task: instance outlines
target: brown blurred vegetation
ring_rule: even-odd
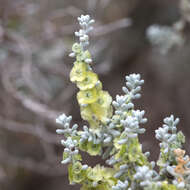
[[[151,159],[157,159],[159,150],[158,143],[154,137],[154,130],[160,126],[164,117],[172,113],[181,119],[179,127],[185,134],[187,142],[186,150],[190,153],[190,149],[188,145],[190,138],[190,129],[188,125],[190,121],[190,65],[189,61],[190,57],[189,29],[187,24],[184,32],[185,44],[179,48],[174,48],[164,56],[154,47],[148,41],[145,34],[147,27],[155,23],[169,26],[183,18],[188,19],[189,10],[187,6],[180,8],[180,0],[116,0],[80,0],[0,0],[0,103],[1,107],[0,112],[0,189],[5,190],[46,190],[79,189],[79,186],[68,186],[66,167],[60,164],[63,147],[59,145],[61,138],[55,134],[55,118],[62,112],[73,115],[74,122],[82,123],[75,96],[77,89],[69,80],[69,74],[73,60],[68,57],[74,38],[73,32],[79,29],[75,18],[81,14],[90,14],[96,21],[95,30],[91,35],[91,41],[90,50],[93,54],[94,70],[99,74],[104,86],[113,96],[121,92],[121,88],[124,84],[124,76],[130,73],[140,73],[145,80],[142,97],[137,103],[138,109],[145,109],[149,121],[146,127],[147,131],[141,138],[144,150],[149,150],[152,154]],[[97,161],[84,155],[86,163],[93,164]],[[132,26],[127,27],[126,18],[131,18],[133,22]],[[185,3],[190,0],[181,0]]]

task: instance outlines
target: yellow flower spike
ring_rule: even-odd
[[[94,73],[90,71],[89,71],[87,72],[86,73],[86,78],[81,82],[77,82],[77,87],[81,90],[85,90],[90,89],[94,87],[98,81],[98,77],[97,74]]]
[[[94,88],[89,90],[79,91],[77,94],[77,99],[80,105],[81,103],[82,105],[94,103],[97,99],[98,97],[98,93],[96,89]]]
[[[80,82],[83,81],[86,77],[86,69],[87,71],[86,63],[82,62],[76,62],[75,61],[74,66],[71,71],[70,74],[70,80],[73,82],[78,82],[76,81]]]

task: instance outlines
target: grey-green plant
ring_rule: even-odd
[[[173,115],[165,118],[163,126],[156,130],[156,137],[160,142],[160,155],[157,163],[148,161],[149,152],[143,152],[141,143],[139,141],[139,135],[145,133],[145,128],[140,127],[148,121],[144,116],[146,111],[135,109],[134,101],[141,97],[140,91],[144,82],[141,78],[140,74],[131,74],[125,77],[126,84],[122,89],[124,95],[117,95],[114,101],[108,92],[103,90],[102,84],[97,75],[92,71],[92,58],[90,53],[87,49],[89,42],[89,38],[88,33],[93,29],[92,24],[94,22],[89,15],[81,15],[78,19],[81,29],[74,34],[79,37],[79,41],[73,44],[70,56],[76,59],[73,67],[70,73],[70,80],[76,84],[79,89],[77,94],[77,98],[80,109],[81,116],[83,120],[87,121],[88,125],[79,128],[77,124],[71,124],[73,118],[64,114],[60,115],[55,121],[61,126],[56,132],[64,137],[61,143],[64,147],[62,164],[68,164],[68,175],[70,184],[81,184],[81,190],[190,190],[190,166],[189,157],[185,156],[185,152],[182,148],[185,138],[182,132],[178,132],[176,127],[179,122],[178,118],[175,119]],[[83,163],[81,153],[83,151],[92,156],[100,156],[104,159],[107,166],[102,166],[99,164],[93,167],[89,166],[88,163]],[[155,167],[156,163],[160,171],[156,171]]]

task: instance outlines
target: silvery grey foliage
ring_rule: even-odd
[[[168,166],[173,165],[176,161],[176,158],[173,151],[178,148],[182,148],[182,144],[185,142],[185,138],[182,132],[181,131],[177,132],[177,128],[176,127],[179,122],[179,118],[174,119],[174,116],[172,115],[169,117],[167,117],[163,120],[164,122],[163,126],[156,130],[155,129],[156,137],[161,143],[159,144],[161,149],[160,155],[159,159],[157,163],[161,168],[160,169],[160,174],[165,175],[163,174],[170,173],[172,176],[172,168]]]
[[[72,138],[70,137],[68,137],[67,140],[61,140],[61,144],[66,147],[64,149],[64,153],[66,153],[67,157],[60,163],[64,164],[68,164],[66,163],[72,162],[72,160],[73,156],[79,153],[79,150],[75,147],[77,146],[77,142],[76,140],[72,140]]]
[[[139,135],[137,134],[141,134],[145,132],[145,130],[144,128],[140,128],[139,124],[148,122],[146,118],[143,118],[145,112],[144,111],[136,110],[132,110],[132,115],[127,117],[125,118],[127,119],[121,120],[121,123],[124,128],[124,130],[122,134],[123,134],[123,139],[122,139],[117,143],[121,144],[126,143],[129,137],[130,138],[135,138]]]
[[[121,176],[127,171],[128,167],[128,165],[126,164],[122,164],[124,165],[120,165],[120,169],[119,172],[117,172],[114,176],[115,178],[119,178]]]
[[[140,93],[139,93],[141,89],[141,86],[144,82],[144,80],[141,80],[140,74],[129,74],[131,75],[125,77],[126,79],[126,87],[122,88],[125,94],[120,96],[118,94],[116,97],[116,101],[113,101],[113,105],[116,109],[115,114],[120,115],[122,119],[118,122],[123,126],[122,138],[118,141],[119,144],[123,144],[127,142],[128,138],[134,138],[138,136],[138,134],[144,133],[146,129],[140,128],[139,124],[143,124],[147,122],[147,118],[143,118],[145,111],[136,110],[132,110],[130,115],[126,115],[126,112],[134,108],[134,104],[132,102],[133,99],[136,99],[141,97]]]
[[[116,110],[116,114],[121,115],[123,111],[124,112],[127,111],[132,108],[134,107],[134,105],[131,101],[132,99],[136,99],[141,97],[140,93],[138,92],[141,90],[141,86],[144,82],[144,80],[141,80],[140,75],[141,74],[130,74],[130,75],[125,77],[126,79],[126,86],[125,86],[122,88],[125,95],[120,95],[122,96],[117,95],[116,97],[116,101],[113,101],[113,106],[114,106]]]
[[[177,136],[176,131],[177,133],[177,129],[176,127],[179,122],[179,118],[174,119],[174,117],[172,114],[170,117],[166,117],[164,120],[164,122],[163,126],[158,129],[155,131],[156,135],[156,137],[160,142],[161,140],[160,147],[164,149],[164,153],[166,153],[170,151],[171,151],[171,147],[173,143],[177,142]]]
[[[173,176],[177,178],[178,177],[184,177],[181,175],[176,173],[175,170],[175,166],[167,166],[167,171]],[[186,186],[185,185],[184,182],[180,182],[180,184],[177,180],[173,180],[173,184],[175,184],[178,188],[182,188]]]
[[[58,129],[56,130],[57,134],[64,134],[66,140],[61,140],[61,144],[65,147],[64,150],[65,155],[67,155],[63,161],[60,163],[65,164],[66,164],[73,161],[72,160],[73,156],[79,153],[79,151],[77,147],[76,149],[77,143],[77,141],[72,139],[71,137],[76,136],[77,132],[78,125],[76,124],[75,124],[71,127],[70,128],[70,123],[72,119],[72,117],[70,116],[67,117],[65,114],[61,114],[56,120],[56,123],[62,126],[64,128],[62,129]]]
[[[88,45],[89,45],[89,38],[88,34],[92,29],[93,31],[93,27],[90,25],[93,24],[95,21],[92,19],[91,19],[89,15],[80,15],[82,16],[78,17],[78,20],[80,25],[82,29],[81,29],[77,32],[75,32],[75,35],[79,37],[80,43],[83,48]]]
[[[134,105],[131,100],[135,99],[140,98],[140,94],[141,86],[144,82],[145,81],[140,79],[140,74],[132,74],[128,76],[126,76],[126,86],[128,87],[123,87],[123,90],[126,94],[121,96],[117,95],[116,97],[116,101],[113,101],[113,105],[116,109],[115,114],[120,116],[120,117],[119,121],[114,119],[112,121],[109,125],[110,127],[114,129],[114,127],[118,125],[122,126],[122,129],[120,138],[117,143],[119,144],[123,144],[127,143],[128,139],[131,138],[135,138],[140,134],[145,132],[145,128],[140,128],[140,124],[143,124],[147,122],[147,118],[144,118],[145,111],[135,110],[134,109]],[[121,166],[120,164],[120,169],[113,177],[118,178],[127,172],[128,166],[129,165],[123,164]],[[107,164],[112,165],[116,164],[116,163],[120,162],[120,159],[115,159],[115,157],[113,156],[107,160],[106,161]],[[121,189],[120,186],[116,185],[115,189]],[[131,110],[131,114],[130,115],[126,114]]]
[[[72,119],[72,116],[68,116],[68,117],[64,114],[60,115],[56,120],[56,123],[63,127],[63,129],[57,129],[56,132],[58,134],[64,134],[64,135],[68,134],[72,136],[76,135],[78,126],[79,125],[75,124],[73,125],[71,129],[70,127],[70,123]]]
[[[139,124],[143,124],[147,122],[147,118],[143,118],[143,117],[145,113],[144,109],[143,111],[137,110],[132,110],[132,116],[136,118]]]
[[[104,144],[108,144],[112,141],[114,137],[116,137],[120,135],[120,132],[116,127],[114,123],[115,122],[110,122],[108,126],[107,128],[107,126],[103,128],[103,142]]]
[[[130,75],[125,77],[126,79],[126,84],[127,88],[125,87],[122,88],[125,93],[128,94],[131,99],[137,99],[141,97],[140,93],[138,93],[141,89],[141,85],[144,84],[144,80],[142,80],[140,74],[130,74]]]
[[[80,47],[77,48],[82,48],[83,51],[87,45],[88,47],[89,43],[89,38],[88,34],[92,29],[93,31],[93,27],[90,25],[93,24],[95,21],[92,19],[91,19],[89,15],[80,15],[82,16],[78,17],[79,24],[81,27],[81,29],[79,31],[75,32],[75,36],[79,37]],[[90,58],[85,58],[84,62],[85,61],[87,63],[91,63],[92,61],[92,59]],[[76,52],[74,51],[68,55],[71,57],[75,57],[76,56]]]
[[[137,167],[136,170],[136,174],[134,175],[134,179],[137,180],[141,181],[140,182],[140,186],[147,186],[151,185],[151,184],[154,180],[155,175],[157,175],[155,171],[150,169],[150,168],[146,166],[141,166],[143,167]]]
[[[129,99],[129,96],[125,95],[116,95],[116,101],[113,101],[113,106],[114,106],[116,110],[115,113],[118,115],[122,115],[124,111],[128,111],[130,109],[134,107],[134,104],[130,102],[128,103],[127,103]]]
[[[95,132],[91,130],[91,129],[86,126],[83,126],[83,131],[81,131],[79,132],[80,136],[80,142],[83,142],[87,140],[89,142],[93,142],[93,144],[98,144],[102,142],[102,135],[101,131],[98,131],[98,130]]]
[[[185,183],[183,181],[181,182],[176,181],[178,180],[173,180],[173,184],[179,189],[183,190],[185,186]]]
[[[141,74],[130,74],[130,75],[125,77],[126,81],[126,86],[125,86],[122,88],[125,95],[118,95],[116,96],[116,100],[112,103],[115,109],[116,109],[115,113],[118,115],[120,115],[124,114],[130,109],[134,108],[134,105],[131,100],[136,99],[141,97],[140,93],[139,93],[141,89],[141,86],[144,82],[144,80],[141,80],[140,75]]]
[[[187,170],[185,170],[183,175],[175,172],[175,167],[177,166],[167,166],[167,170],[171,175],[175,177],[176,178],[172,181],[175,186],[180,189],[186,188],[189,189],[190,185],[190,169],[189,164],[190,164],[189,160],[189,156],[185,156],[183,159],[185,160],[183,161],[187,161],[189,162],[185,165],[186,169]],[[180,182],[176,179],[179,178],[183,179],[183,181],[180,181]]]
[[[127,189],[128,185],[128,181],[127,180],[123,182],[119,180],[118,179],[118,183],[114,186],[113,185],[112,190],[127,190],[128,188]]]
[[[159,49],[162,54],[166,54],[171,48],[175,46],[179,46],[184,44],[184,40],[181,34],[173,28],[168,26],[162,26],[158,25],[154,24],[156,25],[152,25],[146,29],[146,35],[148,39],[153,45],[158,46]]]

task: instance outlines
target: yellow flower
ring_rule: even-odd
[[[80,143],[79,142],[79,146],[80,150],[85,151],[87,150],[87,143],[89,142],[85,141]]]
[[[87,151],[90,155],[94,156],[100,154],[101,150],[101,144],[95,144],[91,142],[88,142],[87,147]]]
[[[162,186],[161,186],[163,190],[177,190],[176,186],[172,184],[168,184],[168,182],[167,181],[163,181],[162,184]]]
[[[103,108],[103,107],[96,103],[95,103],[91,105],[92,113],[93,113],[95,118],[97,119],[95,120],[103,121],[101,122],[105,123],[108,115],[108,109],[107,108]]]
[[[108,92],[104,91],[100,91],[99,94],[97,101],[91,105],[92,111],[96,116],[98,120],[102,121],[103,123],[107,121],[105,120],[110,117],[112,114],[112,108],[111,106],[112,98],[109,94]]]
[[[95,128],[99,125],[100,121],[104,123],[106,122],[107,118],[111,117],[112,113],[112,108],[111,104],[112,100],[111,96],[105,91],[99,91],[97,101],[87,106],[83,107],[81,107],[81,115],[83,119],[88,121],[91,127]]]
[[[102,170],[100,165],[96,165],[96,166],[88,171],[87,170],[87,175],[88,179],[95,181],[99,181],[103,179]]]
[[[98,101],[97,99],[97,103],[103,107],[107,108],[108,107],[111,105],[112,99],[112,98],[107,91],[100,91]]]
[[[81,115],[84,120],[91,120],[92,118],[92,111],[90,105],[88,105],[84,107],[81,107]]]
[[[86,63],[82,62],[76,62],[75,61],[74,66],[71,71],[70,74],[70,80],[73,82],[77,82],[75,81],[79,82],[83,81],[86,77],[86,69],[87,71]]]
[[[94,181],[100,182],[101,181],[102,183],[106,183],[108,182],[113,185],[114,185],[113,177],[114,175],[114,169],[110,168],[105,168],[104,166],[100,166],[99,164],[97,165],[93,168],[91,168],[87,171],[87,175],[88,179],[90,179]]]
[[[74,163],[72,168],[73,172],[77,174],[81,172],[82,168],[82,164],[78,161]]]
[[[97,74],[94,73],[90,71],[89,71],[87,72],[86,73],[86,78],[81,82],[77,82],[77,87],[81,90],[85,90],[90,89],[94,87],[98,81],[98,79]]]
[[[82,171],[82,164],[79,162],[77,162],[73,164],[70,164],[68,168],[69,178],[70,183],[72,184],[73,182],[78,183],[79,183],[85,179],[86,173],[83,169]]]
[[[112,178],[114,175],[114,169],[110,168],[107,168],[103,167],[103,169],[102,173],[103,177],[105,180],[106,181],[108,179]]]
[[[79,91],[77,95],[77,99],[79,103],[80,104],[84,104],[82,105],[86,104],[90,104],[96,101],[98,97],[98,95],[97,91],[94,87],[93,89],[81,91]]]
[[[73,176],[73,181],[77,183],[79,183],[85,179],[85,175],[83,173],[85,172],[80,172],[82,173],[74,173]]]
[[[99,125],[99,123],[96,117],[92,111],[91,106],[92,105],[87,105],[89,106],[81,107],[81,115],[82,119],[83,119],[89,122],[90,126],[90,127],[95,128],[97,128]]]

